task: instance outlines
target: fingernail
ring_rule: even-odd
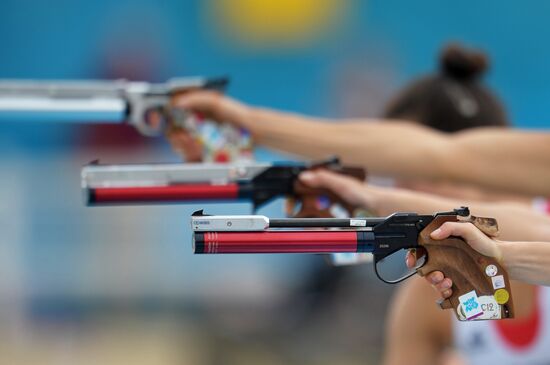
[[[442,279],[440,275],[435,274],[431,276],[430,275],[430,279],[432,283],[432,284],[436,284],[440,282]]]
[[[441,229],[439,228],[435,230],[429,235],[432,237],[439,235],[441,233]]]
[[[451,284],[448,280],[445,280],[441,285],[441,286],[443,289],[447,289],[451,288],[452,285]]]

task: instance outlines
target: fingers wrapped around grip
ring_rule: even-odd
[[[459,238],[452,237],[442,240],[433,240],[429,234],[447,221],[456,221],[456,217],[450,216],[438,216],[421,232],[418,243],[427,250],[427,263],[416,272],[423,277],[434,271],[441,271],[446,278],[452,279],[452,295],[447,299],[443,300],[439,303],[443,309],[453,308],[458,318],[463,320],[464,316],[460,314],[461,300],[465,295],[473,292],[476,298],[488,297],[494,300],[497,287],[493,279],[495,271],[502,276],[502,283],[497,284],[509,292],[510,286],[507,274],[494,258],[485,256],[471,248],[466,242]],[[498,303],[501,312],[499,318],[513,318],[513,306],[511,298]]]

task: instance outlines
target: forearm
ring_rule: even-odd
[[[416,179],[445,179],[477,184],[488,187],[534,195],[550,195],[550,134],[522,132],[496,128],[476,129],[451,135],[442,133],[409,122],[397,122],[387,123],[368,120],[348,120],[332,123],[323,120],[258,108],[249,108],[247,124],[258,143],[269,147],[305,157],[317,159],[336,154],[346,163],[364,165],[373,174]]]
[[[314,159],[321,159],[331,155],[338,155],[344,163],[365,166],[370,173],[390,176],[424,178],[437,178],[442,172],[436,161],[437,151],[445,148],[447,138],[442,134],[420,126],[405,122],[387,123],[371,120],[345,120],[334,122],[260,108],[252,108],[249,115],[251,122],[248,124],[255,139],[260,144],[289,153]]]
[[[499,246],[502,254],[501,260],[503,265],[508,271],[512,279],[538,285],[550,285],[550,242],[499,242]]]
[[[537,241],[548,240],[550,236],[550,217],[535,212],[527,205],[517,203],[497,202],[459,201],[430,194],[400,189],[394,189],[369,186],[365,188],[364,201],[365,205],[375,210],[377,214],[385,216],[398,211],[412,211],[425,214],[431,214],[435,212],[449,210],[466,205],[474,215],[496,218],[499,224],[501,239],[508,240]]]
[[[447,150],[443,151],[446,155],[441,159],[448,161],[446,174],[449,179],[482,185],[504,191],[513,191],[533,196],[550,196],[550,133],[538,132],[530,132],[498,128],[478,128],[454,134]]]

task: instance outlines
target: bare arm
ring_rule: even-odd
[[[289,114],[281,113],[264,109],[253,109],[250,117],[255,123],[251,123],[253,134],[259,143],[286,152],[314,159],[326,158],[327,155],[337,155],[347,164],[362,165],[368,167],[369,171],[375,174],[408,177],[437,178],[437,169],[433,165],[438,162],[430,156],[437,156],[436,152],[445,148],[446,140],[443,135],[410,123],[384,123],[372,120],[341,121],[336,123]],[[417,145],[414,151],[409,151],[402,141],[412,139],[418,140],[423,138],[424,142]],[[425,163],[431,159],[433,163]]]
[[[365,120],[346,120],[331,124],[325,120],[249,106],[212,92],[199,91],[183,95],[175,100],[175,105],[201,112],[218,121],[225,121],[249,129],[259,144],[289,153],[312,158],[324,158],[328,155],[339,155],[345,163],[365,165],[372,173],[407,178],[432,179],[449,179],[482,185],[488,187],[534,195],[550,195],[550,134],[507,130],[495,128],[477,129],[449,135],[407,122],[384,123]]]
[[[446,198],[435,195],[400,189],[394,189],[366,186],[365,193],[369,194],[371,205],[379,215],[388,215],[398,211],[412,211],[424,214],[431,214],[438,211],[450,211],[461,206],[468,206],[473,214],[479,216],[496,218],[499,224],[500,232],[499,238],[509,240],[543,240],[550,237],[550,217],[536,212],[529,206],[524,204],[511,202],[493,202],[465,201]]]
[[[550,242],[536,242],[540,241],[550,241],[550,217],[533,211],[530,207],[517,203],[503,203],[463,202],[462,205],[468,205],[475,215],[496,218],[499,224],[500,232],[499,238],[507,241],[492,240],[481,233],[474,226],[470,227],[480,234],[479,240],[487,241],[486,245],[495,245],[498,249],[481,253],[498,258],[513,279],[537,285],[550,285]],[[423,213],[432,213],[439,210],[450,210],[460,206],[459,202],[427,194],[421,194],[404,190],[379,189],[375,199],[382,215],[386,215],[399,210],[416,211]],[[451,287],[452,282],[448,281],[443,285],[443,274],[428,275],[428,279],[442,292]],[[470,229],[459,223],[458,229]],[[451,235],[461,236],[458,231]],[[446,292],[445,296],[450,296],[451,292]]]
[[[550,217],[532,211],[528,206],[516,203],[493,203],[457,201],[429,194],[411,191],[367,186],[351,178],[326,171],[303,172],[300,179],[310,186],[327,188],[338,194],[349,203],[359,205],[375,212],[380,215],[387,215],[397,211],[412,211],[431,214],[436,211],[449,210],[461,205],[468,205],[475,215],[493,217],[498,220],[501,232],[500,238],[507,241],[492,240],[470,224],[448,222],[431,234],[433,239],[444,239],[450,236],[460,236],[475,249],[484,255],[497,258],[508,271],[512,279],[540,285],[550,285],[550,234]],[[451,281],[439,271],[426,276],[446,298],[450,296]]]
[[[468,206],[474,215],[480,216],[493,217],[497,219],[500,227],[500,238],[505,240],[540,241],[550,239],[550,217],[533,211],[528,205],[510,202],[491,202],[465,201],[446,198],[435,195],[402,189],[388,188],[366,185],[348,177],[339,175],[326,171],[318,171],[301,174],[302,181],[308,185],[327,188],[338,194],[349,203],[361,206],[378,215],[385,216],[396,212],[411,211],[423,214],[431,214],[438,211],[450,210],[464,205]]]
[[[550,286],[550,242],[504,242],[500,242],[502,257],[501,261],[508,270],[512,278],[536,285],[543,285]],[[550,241],[550,235],[548,239]]]
[[[512,279],[538,285],[550,285],[550,217],[533,211],[529,206],[517,203],[506,203],[462,202],[462,205],[468,205],[474,214],[480,216],[493,217],[497,219],[500,227],[500,234],[499,238],[507,241],[492,240],[470,225],[458,224],[452,225],[453,231],[448,233],[444,227],[442,239],[450,235],[462,236],[469,243],[486,255],[496,257],[508,271]],[[370,190],[369,197],[375,210],[382,215],[387,215],[397,211],[415,211],[421,213],[431,213],[442,210],[451,210],[461,205],[461,202],[432,195],[404,190],[372,187],[366,187],[365,192]],[[478,245],[472,244],[477,241]],[[435,284],[439,283],[438,279]]]
[[[260,144],[310,158],[322,158],[329,154],[335,154],[341,157],[345,163],[365,165],[372,173],[406,178],[433,179],[444,179],[481,185],[502,190],[515,191],[533,195],[550,195],[550,134],[522,132],[497,128],[476,129],[454,134],[444,134],[422,126],[406,122],[387,123],[363,120],[329,123],[325,121],[260,109],[253,109],[250,116],[254,121],[252,129]]]

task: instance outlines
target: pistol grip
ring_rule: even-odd
[[[326,208],[319,208],[317,199],[320,196],[313,193],[311,194],[304,194],[300,196],[298,200],[301,204],[299,212],[294,215],[295,218],[331,218],[330,207]]]
[[[292,215],[296,218],[329,218],[333,217],[330,210],[333,204],[339,204],[347,211],[350,216],[353,216],[354,206],[346,203],[331,191],[321,188],[312,188],[305,185],[299,181],[294,182],[294,203],[299,202],[300,204],[300,211]],[[318,199],[321,195],[328,199],[328,205],[325,207],[318,207]]]
[[[434,271],[440,271],[454,282],[452,288],[453,293],[451,297],[439,302],[442,309],[453,309],[459,320],[475,320],[513,318],[514,314],[513,304],[508,274],[500,264],[493,258],[482,255],[473,249],[460,238],[452,237],[441,241],[431,240],[430,233],[447,221],[457,221],[456,217],[444,216],[438,216],[420,233],[419,244],[427,251],[427,263],[416,271],[419,275],[424,276]]]

